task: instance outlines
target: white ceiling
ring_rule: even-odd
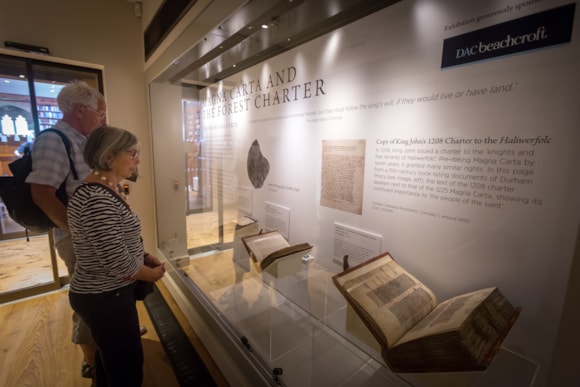
[[[0,77],[0,94],[29,95],[28,82],[27,80],[20,80],[9,78],[4,78]],[[35,93],[37,97],[55,98],[64,85],[53,83],[47,83],[35,82]]]

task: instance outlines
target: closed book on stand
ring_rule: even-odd
[[[266,268],[279,260],[296,256],[302,257],[312,249],[311,245],[307,243],[302,243],[294,245],[290,245],[286,239],[277,230],[273,230],[255,235],[242,238],[244,244],[250,257],[258,264],[261,270],[265,270]]]

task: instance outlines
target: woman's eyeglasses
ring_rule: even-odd
[[[126,152],[130,154],[131,159],[134,160],[139,157],[139,151],[137,150],[126,150]]]

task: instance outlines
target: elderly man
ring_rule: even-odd
[[[64,143],[56,133],[45,133],[36,140],[32,149],[33,168],[26,181],[31,184],[31,191],[34,202],[41,208],[57,227],[54,230],[55,247],[59,255],[66,265],[70,279],[75,270],[76,260],[67,224],[66,205],[57,198],[56,192],[62,183],[66,182],[67,197],[71,197],[75,189],[89,174],[90,170],[84,159],[83,153],[87,138],[92,131],[106,123],[106,103],[103,95],[85,82],[78,81],[63,87],[57,98],[59,108],[63,114],[63,118],[56,123],[54,127],[59,130],[68,138],[70,145],[70,154],[79,179],[73,177]],[[73,313],[73,325],[72,342],[81,346],[84,357],[81,373],[84,377],[92,378],[94,374],[94,359],[96,348],[89,329],[77,315]]]

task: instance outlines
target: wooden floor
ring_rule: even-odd
[[[0,242],[0,293],[8,292],[54,282],[48,237],[45,233],[45,235],[32,236],[28,242],[25,238],[6,240]],[[66,267],[61,259],[57,259],[58,271],[60,276],[67,275]]]
[[[19,238],[0,241],[0,294],[34,287],[54,282],[48,235],[31,236],[29,242],[24,238]],[[187,215],[187,248],[191,249],[202,246],[220,243],[219,232],[220,227],[218,213],[212,211],[203,213]],[[222,229],[224,242],[232,242],[235,224],[231,220],[236,218],[236,213],[228,213]],[[55,250],[57,267],[59,277],[67,277],[67,271],[63,261]]]
[[[82,354],[79,348],[70,342],[71,322],[71,311],[68,299],[68,291],[64,289],[52,293],[6,304],[0,306],[0,387],[79,387],[91,385],[91,380],[80,377],[80,368],[82,361]],[[145,325],[149,331],[142,337],[145,357],[144,378],[144,387],[178,387],[179,385],[142,301],[137,303],[141,325]],[[177,307],[167,290],[162,283],[158,283],[158,287],[207,367],[218,386],[229,386],[215,364]]]
[[[0,387],[74,387],[91,386],[91,381],[80,376],[82,354],[79,348],[71,343],[71,309],[68,300],[68,291],[66,287],[56,291],[11,302],[0,304]],[[0,293],[41,285],[53,281],[53,276],[48,239],[46,235],[30,237],[28,242],[24,239],[5,240],[0,242]],[[178,387],[176,379],[143,303],[137,302],[141,324],[148,327],[148,333],[143,336],[143,341],[145,356],[144,387]],[[218,242],[218,215],[214,212],[190,215],[187,222],[188,248]],[[228,384],[162,283],[158,281],[159,289],[219,387]],[[226,240],[233,238],[233,224],[229,222],[224,228]],[[66,269],[61,259],[56,258],[59,276],[66,276]]]

